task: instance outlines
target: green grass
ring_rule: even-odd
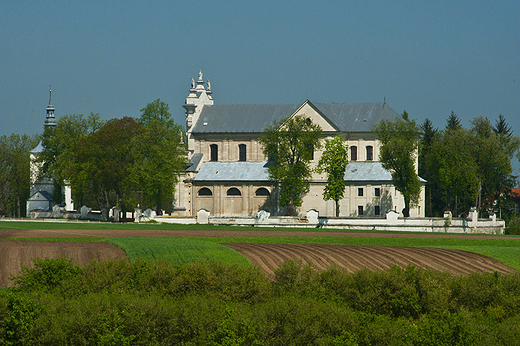
[[[241,263],[250,266],[250,262],[236,251],[220,245],[218,243],[289,243],[334,244],[423,247],[433,247],[464,250],[492,257],[513,268],[520,270],[520,239],[501,239],[443,238],[366,237],[250,237],[135,237],[123,238],[115,237],[27,238],[16,238],[16,240],[67,241],[101,241],[111,243],[124,249],[132,262],[138,257],[147,260],[165,258],[177,264],[216,258],[228,263]],[[91,223],[75,222],[1,221],[0,229],[120,229],[161,230],[188,229],[211,230],[270,230],[270,228],[263,228],[232,226],[157,224],[125,224],[89,222]],[[272,228],[279,231],[291,230],[296,231],[332,231],[327,229],[320,229]],[[351,232],[384,233],[375,231],[343,230],[332,230],[339,232]]]
[[[200,260],[217,258],[228,263],[240,263],[248,265],[251,263],[236,251],[220,245],[219,243],[280,243],[337,244],[390,246],[429,247],[456,249],[473,252],[492,257],[513,268],[520,270],[520,241],[515,239],[427,238],[353,237],[197,237],[184,238],[180,237],[115,237],[108,238],[86,237],[63,238],[55,237],[53,238],[16,238],[16,240],[63,241],[83,241],[106,242],[113,244],[125,250],[131,261],[139,257],[144,260],[151,260],[161,258],[165,258],[177,264]]]
[[[132,237],[128,238],[106,238],[106,242],[117,246],[125,250],[130,260],[133,261],[138,258],[147,261],[162,259],[166,259],[175,264],[180,264],[197,262],[203,260],[218,260],[225,263],[234,264],[234,263],[247,266],[252,265],[251,262],[235,250],[203,239],[197,239],[173,237],[163,238],[141,237]]]

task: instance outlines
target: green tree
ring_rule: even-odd
[[[419,144],[418,171],[418,175],[426,180],[425,199],[426,212],[428,216],[433,216],[434,205],[439,204],[439,200],[432,168],[429,164],[431,161],[433,143],[438,132],[438,129],[434,128],[432,122],[427,118],[421,126],[421,134]]]
[[[89,190],[90,186],[85,186],[84,181],[81,175],[77,175],[76,148],[80,140],[86,136],[95,132],[104,125],[104,121],[101,120],[99,114],[91,113],[86,119],[83,114],[77,114],[65,115],[60,118],[55,126],[47,126],[42,137],[42,145],[44,149],[39,155],[38,161],[42,162],[43,168],[40,173],[52,177],[57,185],[56,191],[61,191],[60,187],[67,183],[71,183],[74,199],[83,205],[84,199],[84,193]],[[59,200],[58,196],[53,196],[55,200]]]
[[[323,196],[324,200],[334,200],[335,204],[335,214],[337,218],[340,213],[340,208],[339,201],[343,198],[345,190],[345,179],[344,181],[345,170],[348,163],[348,146],[344,141],[342,135],[336,135],[333,139],[325,141],[325,149],[318,163],[316,170],[317,173],[327,173],[327,183],[324,189]]]
[[[145,129],[131,117],[125,117],[121,119],[111,119],[97,131],[86,136],[77,143],[75,154],[75,163],[74,170],[69,173],[76,186],[83,185],[90,181],[98,196],[101,206],[110,207],[109,195],[113,192],[116,196],[116,203],[121,205],[122,209],[126,209],[126,199],[135,189],[131,174],[136,163],[133,153],[136,142],[135,138],[143,133]]]
[[[461,129],[462,127],[460,120],[452,110],[451,114],[447,120],[446,129],[455,130]]]
[[[184,135],[181,127],[174,123],[168,110],[169,108],[167,104],[157,99],[141,110],[142,114],[138,121],[146,129],[136,139],[136,143],[133,154],[136,161],[132,174],[135,182],[141,189],[144,203],[153,205],[159,216],[162,212],[162,207],[168,204],[171,206],[175,187],[178,181],[179,174],[184,168],[187,161],[186,151],[183,142]]]
[[[511,158],[514,151],[514,138],[511,131],[507,131],[507,125],[503,127],[503,123],[499,124],[501,131],[495,131],[490,122],[487,118],[478,117],[471,120],[472,126],[471,131],[474,137],[475,145],[475,158],[478,169],[478,193],[476,205],[479,211],[490,209],[494,203],[499,201],[501,195],[508,193],[515,184],[515,180],[512,174]],[[501,133],[500,137],[497,132]],[[508,138],[509,133],[511,136]]]
[[[30,151],[36,147],[39,140],[39,136],[33,136],[13,134],[9,136],[0,136],[0,209],[3,209],[3,213],[13,217],[15,216],[19,218],[25,214],[25,202],[30,196]]]
[[[159,121],[162,123],[172,123],[171,114],[169,111],[169,106],[167,103],[163,102],[159,99],[157,99],[152,102],[147,104],[147,106],[140,110],[142,113],[138,121],[141,124],[146,127],[153,121]]]
[[[313,124],[311,120],[303,116],[294,116],[283,121],[275,123],[265,129],[260,139],[263,149],[263,153],[271,159],[271,163],[268,167],[269,174],[271,179],[279,184],[280,188],[280,198],[279,202],[281,206],[287,206],[286,215],[296,215],[296,208],[302,205],[304,195],[308,192],[312,173],[310,166],[310,162],[313,158],[314,150],[320,148],[321,129],[318,124]]]
[[[419,201],[421,187],[419,179],[415,169],[415,163],[417,155],[418,143],[420,130],[414,120],[410,120],[407,112],[405,110],[401,117],[394,120],[383,120],[377,125],[373,126],[372,130],[376,133],[381,144],[380,153],[380,160],[384,168],[391,172],[393,182],[395,187],[403,196],[405,204],[403,211],[403,217],[409,217],[410,208],[417,205]]]
[[[475,160],[474,147],[474,139],[470,131],[461,127],[454,129],[448,127],[436,135],[432,144],[431,153],[428,166],[433,182],[437,187],[434,188],[444,201],[444,205],[438,206],[443,208],[435,210],[437,214],[442,214],[443,209],[453,210],[454,214],[458,216],[458,210],[468,210],[474,205],[477,194],[478,179],[477,164]]]

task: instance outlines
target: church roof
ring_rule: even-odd
[[[268,161],[262,161],[258,162],[206,162],[202,163],[200,170],[193,181],[198,182],[213,181],[270,181],[267,169]],[[348,164],[345,171],[344,178],[346,182],[385,182],[392,183],[392,178],[391,173],[383,167],[380,162],[354,161]],[[425,179],[420,178],[421,182],[425,182]]]
[[[345,171],[344,180],[347,182],[365,182],[369,181],[386,182],[392,182],[392,178],[391,173],[382,166],[381,162],[367,161],[352,161],[348,163]],[[418,177],[422,184],[427,181],[422,178]]]
[[[301,105],[295,104],[283,105],[205,105],[199,118],[193,129],[193,133],[260,133],[275,121],[280,121],[290,116],[299,109]],[[398,114],[385,103],[336,104],[314,103],[306,101],[313,105],[319,113],[326,118],[339,130],[345,132],[370,132],[370,128],[384,119],[393,120]]]
[[[267,169],[268,161],[251,162],[242,162],[203,162],[200,169],[193,181],[197,182],[208,181],[270,181]]]
[[[344,180],[353,182],[360,181],[386,181],[391,182],[392,180],[391,174],[388,170],[384,169],[380,162],[367,162],[351,161],[347,166],[345,171]]]
[[[41,141],[40,142],[32,151],[31,149],[31,153],[36,154],[42,153],[44,150],[44,148]]]

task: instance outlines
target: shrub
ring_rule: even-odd
[[[520,235],[520,216],[513,216],[509,221],[506,226],[505,233],[509,235]]]
[[[64,256],[56,259],[47,258],[43,259],[38,258],[30,260],[34,263],[35,268],[30,268],[27,266],[22,266],[22,269],[18,276],[11,276],[11,280],[13,280],[14,284],[22,288],[43,289],[53,288],[70,279],[80,274],[82,270],[79,266],[73,263],[73,259],[67,260]]]

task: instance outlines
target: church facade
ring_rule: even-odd
[[[175,195],[174,216],[196,216],[198,210],[205,209],[213,216],[255,216],[261,210],[269,211],[273,215],[283,215],[285,211],[278,208],[276,184],[270,180],[267,170],[268,161],[259,142],[263,130],[274,122],[295,116],[302,115],[322,127],[322,141],[341,134],[349,147],[349,161],[345,173],[346,191],[340,203],[340,217],[381,217],[391,210],[399,212],[404,208],[404,199],[393,185],[391,175],[378,161],[380,144],[370,127],[385,119],[393,119],[400,115],[385,103],[331,104],[318,103],[307,100],[300,104],[256,105],[215,105],[209,79],[205,83],[200,72],[197,81],[192,79],[191,88],[185,102],[187,144],[190,162],[179,182]],[[310,189],[298,211],[303,214],[310,210],[317,210],[320,216],[335,216],[334,202],[322,200],[327,176],[314,173],[310,185]],[[424,181],[418,207],[410,210],[410,217],[424,217]],[[311,165],[315,168],[323,151],[317,150]]]

